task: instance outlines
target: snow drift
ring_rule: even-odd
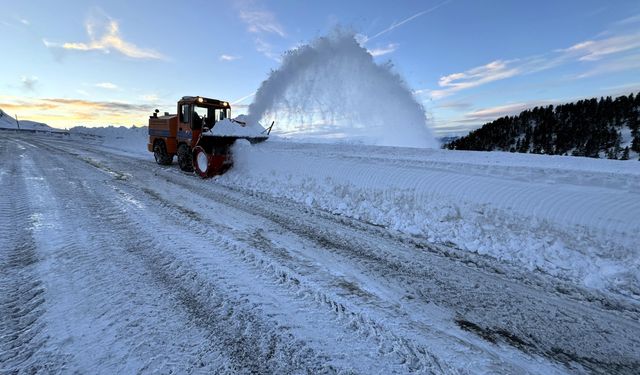
[[[366,49],[359,45],[352,33],[336,30],[328,36],[319,38],[308,44],[287,52],[284,56],[281,66],[270,74],[257,91],[253,102],[249,108],[249,116],[254,122],[266,117],[276,120],[275,132],[284,136],[309,137],[347,140],[379,145],[418,147],[438,147],[437,143],[428,127],[423,107],[418,103],[405,83],[398,74],[393,72],[391,64],[377,65]]]
[[[562,278],[591,288],[640,297],[640,172],[635,161],[626,162],[537,155],[436,150],[419,150],[348,145],[315,145],[271,141],[261,145],[236,147],[234,153],[235,167],[216,182],[289,199],[332,212],[428,239],[434,242],[489,256]]]

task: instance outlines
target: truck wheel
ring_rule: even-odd
[[[172,163],[173,159],[173,155],[169,155],[167,152],[165,143],[162,141],[157,141],[154,145],[154,156],[157,163],[157,164],[164,165],[169,165]]]
[[[201,146],[196,146],[194,150],[193,157],[193,164],[196,172],[201,178],[206,178],[211,176],[211,159],[210,154],[205,151]]]
[[[192,154],[189,147],[183,143],[179,145],[177,152],[178,162],[181,170],[188,172],[193,172],[193,161]]]

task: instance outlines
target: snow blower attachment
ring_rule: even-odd
[[[265,141],[268,137],[273,123],[268,131],[258,124],[248,124],[243,118],[231,119],[231,109],[228,102],[201,97],[185,96],[177,104],[177,116],[165,112],[164,116],[158,116],[158,109],[149,119],[149,136],[148,151],[153,152],[156,162],[161,165],[170,165],[176,155],[181,169],[190,172],[194,171],[203,178],[211,177],[223,173],[232,166],[231,146],[239,139],[245,139],[253,144]]]

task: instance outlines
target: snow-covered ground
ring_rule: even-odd
[[[52,132],[59,132],[63,130],[50,127],[46,124],[27,120],[16,121],[16,119],[0,109],[0,129],[13,129],[32,130]]]
[[[537,157],[343,145],[321,145],[268,141],[255,147],[240,142],[235,151],[236,167],[221,177],[204,181],[173,166],[158,166],[147,151],[144,129],[86,129],[64,137],[8,132],[0,133],[0,189],[0,219],[0,372],[95,373],[380,373],[634,373],[640,365],[640,301],[634,291],[633,255],[607,254],[617,249],[632,250],[635,203],[624,197],[637,195],[637,173],[633,162],[596,163],[586,159]],[[628,278],[617,284],[600,271],[598,284],[585,282],[580,273],[606,262],[615,263]],[[605,210],[596,215],[605,196],[624,204],[625,211]],[[536,251],[547,256],[534,272],[528,270]],[[564,248],[534,247],[546,238],[563,243]],[[571,252],[580,241],[591,245],[579,255]],[[468,231],[485,250],[467,244]],[[564,220],[547,195],[568,214]],[[626,219],[622,225],[607,224],[607,220]]]
[[[638,161],[617,161],[572,157],[492,152],[475,152],[384,147],[344,144],[318,144],[286,142],[274,138],[268,142],[252,146],[241,142],[234,150],[235,166],[230,172],[216,179],[216,183],[285,198],[334,213],[424,238],[432,242],[488,256],[571,281],[589,287],[640,299],[640,169]],[[146,128],[122,128],[83,128],[76,133],[98,135],[100,144],[149,157],[146,148]]]

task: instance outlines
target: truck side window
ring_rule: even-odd
[[[181,106],[180,121],[182,123],[189,123],[190,121],[190,105],[188,104],[184,104]]]

